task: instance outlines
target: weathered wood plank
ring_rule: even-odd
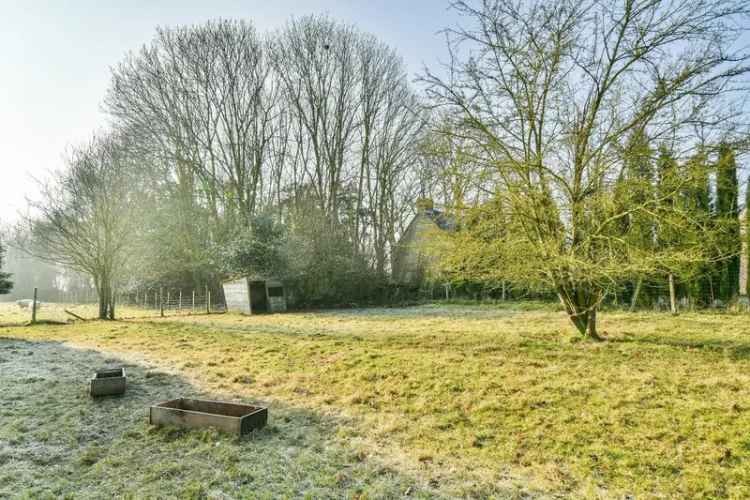
[[[241,435],[264,426],[267,421],[267,408],[237,403],[182,398],[166,401],[150,407],[149,412],[149,423],[153,425],[172,425],[185,428],[198,428],[213,427],[219,430],[234,434]]]
[[[90,382],[90,395],[93,397],[124,394],[127,386],[126,377],[124,368],[117,368],[115,369],[106,369],[97,371],[93,376]]]

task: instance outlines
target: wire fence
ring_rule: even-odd
[[[120,319],[153,318],[197,314],[223,313],[227,310],[223,297],[208,290],[180,290],[149,289],[115,294],[115,318]],[[40,293],[35,290],[27,298],[6,302],[0,302],[0,327],[39,323],[66,323],[70,321],[96,319],[99,313],[99,306],[96,294],[83,292],[67,295],[59,293],[52,294]]]
[[[181,290],[161,290],[148,289],[141,291],[135,291],[124,295],[118,294],[115,299],[116,305],[141,308],[148,310],[155,310],[160,312],[181,314],[188,313],[201,313],[224,312],[226,308],[223,297],[218,297],[209,290]]]

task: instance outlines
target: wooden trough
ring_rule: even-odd
[[[124,394],[126,387],[126,376],[124,368],[117,368],[113,369],[105,369],[95,372],[90,382],[90,395],[93,397]]]
[[[150,407],[149,414],[149,423],[153,425],[172,425],[185,428],[200,428],[211,427],[240,436],[263,427],[267,423],[268,413],[267,408],[235,403],[194,399],[181,398],[167,401]]]

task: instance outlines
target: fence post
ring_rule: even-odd
[[[179,293],[179,300],[178,311],[181,312],[182,306],[182,291],[180,288]]]
[[[166,306],[168,310],[170,306],[170,292],[168,289],[167,293]]]
[[[206,290],[206,313],[209,314],[210,314],[210,291],[208,286],[207,284],[205,288]]]
[[[164,318],[164,313],[163,294],[163,289],[164,288],[160,287],[159,292],[159,302],[160,316]]]
[[[32,324],[36,323],[37,309],[37,298],[38,290],[35,286],[33,294],[32,313],[32,321],[31,319]]]
[[[193,289],[192,292],[192,307],[191,312],[194,313],[195,313],[195,289]]]

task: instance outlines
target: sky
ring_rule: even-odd
[[[416,75],[426,65],[433,67],[446,57],[445,42],[440,30],[457,22],[456,14],[447,8],[448,0],[212,0],[208,1],[186,0],[131,0],[127,2],[108,0],[43,1],[39,0],[0,0],[0,225],[10,223],[25,209],[27,197],[34,198],[38,190],[38,182],[63,165],[64,153],[70,145],[83,143],[96,131],[106,126],[107,118],[101,111],[101,104],[109,83],[110,69],[123,59],[126,53],[150,42],[157,26],[191,25],[218,18],[242,18],[252,20],[260,32],[281,28],[290,17],[318,13],[355,25],[398,50],[411,74]]]

